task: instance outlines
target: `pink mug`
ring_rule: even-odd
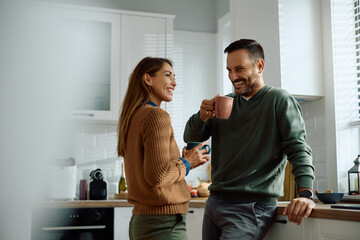
[[[234,99],[230,97],[224,96],[216,96],[215,99],[215,114],[216,118],[227,119],[228,119],[231,113]]]

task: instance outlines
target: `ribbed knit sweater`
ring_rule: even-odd
[[[282,195],[283,191],[284,169],[288,159],[292,165],[297,187],[313,188],[314,170],[312,163],[311,149],[305,141],[305,126],[299,104],[286,90],[265,86],[248,100],[238,95],[230,94],[234,99],[233,108],[229,119],[221,119],[213,118],[203,123],[197,114],[194,114],[187,123],[184,134],[184,142],[195,141],[206,141],[211,135],[212,143],[211,161],[212,169],[211,175],[212,184],[209,188],[213,195],[235,202],[258,202],[266,204],[275,204],[278,197]]]
[[[128,201],[134,205],[133,214],[187,214],[190,195],[187,185],[184,179],[186,174],[186,166],[180,159],[180,153],[176,143],[170,117],[168,113],[159,107],[155,107],[147,104],[139,107],[131,118],[125,145],[125,152],[124,159],[126,176],[128,188]]]

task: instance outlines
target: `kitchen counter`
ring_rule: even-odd
[[[333,204],[324,204],[320,202],[315,201],[316,205],[309,217],[314,218],[322,218],[327,219],[342,220],[355,221],[360,222],[360,210],[344,209],[337,209],[331,208],[331,205],[335,205]],[[277,211],[277,215],[281,215],[284,209],[288,204],[290,202],[279,202],[278,204]],[[345,203],[341,202],[337,204],[339,204],[343,205],[349,203]]]
[[[62,207],[60,208],[75,207],[129,207],[133,206],[124,199],[114,199],[112,200],[104,200],[100,201],[96,200],[85,200],[63,201],[51,201],[41,202],[41,207]],[[313,210],[310,216],[312,218],[322,218],[329,219],[342,220],[355,221],[360,222],[360,210],[342,209],[335,209],[331,208],[331,204],[323,204],[320,202],[316,202],[316,206]],[[193,198],[190,202],[189,206],[195,208],[205,208],[206,198]],[[287,206],[288,202],[278,202],[277,214],[280,215],[286,206]],[[338,204],[349,204],[342,202]]]
[[[45,201],[40,203],[41,208],[42,207],[47,207],[51,208],[55,207],[62,208],[87,207],[85,208],[98,207],[132,207],[133,205],[129,203],[126,199],[111,199],[109,200],[85,200],[63,201]],[[193,198],[195,199],[191,199],[189,206],[192,207],[199,208],[203,208],[205,207],[206,199],[208,198]]]

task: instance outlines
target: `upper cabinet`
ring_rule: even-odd
[[[52,42],[54,51],[53,77],[56,82],[61,82],[60,92],[62,97],[63,107],[71,119],[86,119],[117,122],[122,101],[126,91],[129,76],[138,62],[145,56],[158,57],[171,57],[173,37],[173,16],[168,15],[97,8],[81,7],[66,5],[48,5],[51,27]]]
[[[233,40],[244,38],[251,38],[260,42],[264,49],[265,55],[265,61],[264,80],[266,85],[278,87],[285,89],[296,97],[307,98],[312,98],[324,95],[324,90],[322,50],[321,6],[319,0],[265,0],[261,1],[245,0],[240,1],[230,0],[230,10],[233,36]]]
[[[72,118],[83,119],[98,119],[109,120],[116,119],[119,111],[119,98],[120,60],[120,15],[111,13],[75,9],[55,8],[50,8],[54,29],[54,47],[56,50],[56,60],[55,75],[58,81],[63,82],[63,97],[65,108],[69,110]]]

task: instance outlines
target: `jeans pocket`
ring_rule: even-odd
[[[277,206],[275,205],[267,205],[259,203],[255,203],[253,207],[254,212],[256,215],[257,216],[261,216],[266,218],[270,218],[270,219],[275,217],[275,214]]]
[[[171,231],[186,231],[186,215],[182,214],[176,214],[176,219],[175,224],[172,229]]]
[[[274,205],[267,205],[256,203],[253,205],[253,209],[257,223],[258,227],[257,237],[256,235],[255,239],[262,239],[272,224],[274,220],[276,212],[276,206]]]

